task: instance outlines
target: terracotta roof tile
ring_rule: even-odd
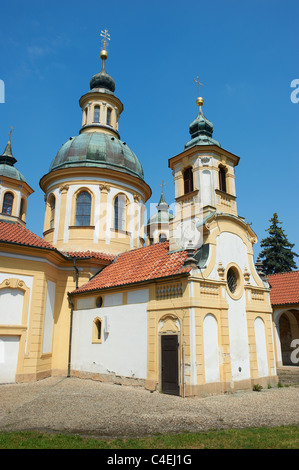
[[[113,261],[117,255],[108,254],[100,252],[89,251],[71,252],[64,252],[57,249],[55,247],[38,236],[19,223],[14,223],[10,222],[0,221],[0,242],[10,243],[38,248],[42,248],[52,250],[58,253],[65,257],[78,258],[83,259],[87,259],[92,258],[96,260],[107,261]]]
[[[109,266],[105,268],[97,275],[87,283],[72,293],[79,293],[141,282],[190,272],[192,268],[189,266],[184,266],[184,262],[188,256],[185,250],[169,253],[169,241],[144,247],[120,254]]]
[[[274,274],[268,276],[268,281],[271,287],[270,295],[271,303],[272,305],[276,305],[291,304],[299,303],[299,271],[293,271],[289,272]]]
[[[20,224],[18,223],[12,223],[8,222],[0,221],[0,242],[5,242],[34,247],[43,248],[49,249],[57,251],[52,245],[41,238]]]

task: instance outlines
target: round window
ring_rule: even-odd
[[[238,284],[238,275],[236,271],[232,268],[229,268],[228,272],[227,273],[227,282],[229,290],[233,295],[236,292]]]
[[[97,296],[96,303],[96,307],[98,308],[102,307],[103,301],[102,297],[100,295],[98,298]]]

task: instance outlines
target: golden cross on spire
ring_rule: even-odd
[[[104,29],[106,30],[100,32],[102,33],[100,34],[103,39],[102,40],[103,48],[106,49],[107,43],[107,41],[110,41],[110,33],[109,35],[108,30]]]
[[[198,84],[198,88],[199,98],[200,96],[200,86],[203,86],[203,84],[199,82],[199,78],[198,75],[196,79],[194,79],[194,82]]]
[[[162,180],[162,184],[159,186],[162,187],[162,193],[163,191],[163,186],[166,186],[166,182],[165,184],[164,180]]]
[[[9,136],[9,140],[11,140],[11,135],[14,130],[12,126],[11,126],[9,134],[10,138]]]

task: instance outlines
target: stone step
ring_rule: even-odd
[[[284,385],[293,385],[298,384],[299,386],[299,367],[295,366],[294,367],[290,367],[284,366],[286,367],[278,367],[277,370],[277,375],[280,383]]]

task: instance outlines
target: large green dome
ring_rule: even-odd
[[[73,138],[71,138],[61,147],[52,163],[50,167],[50,171],[73,167],[90,167],[107,168],[123,172],[144,179],[143,169],[137,157],[131,149],[126,144],[115,137],[105,133],[94,132],[92,133],[83,133]]]

